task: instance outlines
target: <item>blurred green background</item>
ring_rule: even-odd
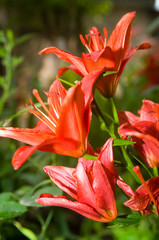
[[[55,46],[76,55],[81,56],[81,51],[86,51],[79,40],[79,34],[87,34],[92,26],[97,26],[101,32],[104,26],[110,35],[120,18],[128,12],[136,11],[137,15],[133,23],[131,45],[136,45],[146,41],[152,43],[152,50],[137,52],[127,65],[121,77],[115,98],[116,105],[119,110],[129,110],[136,114],[141,105],[144,98],[159,102],[159,61],[154,53],[159,53],[158,41],[159,33],[159,13],[155,7],[155,1],[135,0],[131,1],[117,0],[41,0],[0,0],[0,120],[1,126],[10,125],[14,127],[35,127],[35,118],[26,112],[5,122],[6,119],[25,108],[25,103],[29,104],[29,100],[32,96],[32,89],[37,88],[42,95],[42,90],[48,90],[51,83],[55,80],[58,68],[67,64],[53,55],[38,56],[38,52],[46,47]],[[131,220],[129,225],[121,221],[112,225],[91,221],[69,210],[60,208],[42,207],[38,208],[34,200],[40,193],[47,192],[54,194],[62,194],[61,190],[51,183],[42,168],[46,165],[62,165],[72,167],[76,166],[77,159],[47,153],[35,152],[18,171],[14,171],[11,164],[11,160],[14,152],[22,144],[12,140],[0,139],[1,143],[0,150],[0,161],[1,165],[0,178],[0,239],[5,240],[15,239],[46,240],[101,240],[147,240],[158,239],[159,235],[158,229],[159,221],[156,216],[148,216],[141,220]],[[90,139],[94,147],[102,146],[106,139],[106,133],[101,129],[97,119],[93,116]],[[126,199],[117,188],[117,197],[118,213],[122,218],[124,214],[129,214],[132,212],[121,204]],[[64,77],[70,82],[78,79],[76,74],[69,72]],[[101,96],[100,104],[107,107],[107,103]],[[155,62],[153,68],[149,61],[151,57]],[[123,173],[125,179],[129,178],[128,172]]]

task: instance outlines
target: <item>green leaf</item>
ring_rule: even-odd
[[[109,225],[108,228],[117,228],[126,227],[138,224],[140,222],[141,218],[142,217],[138,214],[130,214],[130,215],[122,217],[119,217],[110,223],[110,227]]]
[[[5,58],[6,54],[6,52],[4,48],[5,47],[1,47],[0,45],[0,56],[1,58]]]
[[[121,146],[125,145],[126,146],[130,145],[135,144],[135,142],[127,140],[119,139],[114,139],[113,146]]]
[[[116,138],[115,131],[115,124],[112,122],[109,126],[109,130],[110,134],[113,139]]]
[[[26,34],[16,39],[15,40],[15,45],[19,45],[28,40],[35,35],[33,34]]]
[[[9,41],[12,42],[14,42],[14,35],[11,29],[8,29],[6,33]]]
[[[6,203],[5,202],[10,200],[11,198],[11,193],[9,192],[3,192],[5,193],[1,193],[0,196],[0,209],[2,205],[2,204]]]
[[[117,110],[114,102],[113,97],[112,97],[108,98],[108,99],[111,105],[112,109],[112,111],[115,122],[116,123],[119,125],[119,120]]]
[[[103,74],[104,77],[109,75],[117,73],[117,71],[108,71]]]
[[[60,78],[58,78],[60,81],[72,87],[76,85],[74,84]]]
[[[89,155],[90,154],[86,154],[82,157],[89,160],[97,160],[97,156]]]
[[[62,193],[63,193],[61,189],[60,189],[55,185],[51,185],[53,186],[46,186],[39,189],[35,192],[34,193],[31,191],[26,194],[22,199],[21,197],[20,203],[25,206],[33,207],[37,206],[35,207],[44,207],[44,206],[39,204],[35,202],[35,199],[39,197],[40,194],[45,193],[49,193],[53,195],[62,195]]]
[[[3,219],[13,218],[19,216],[28,210],[27,209],[25,206],[24,206],[16,202],[12,201],[7,201],[3,202],[3,203],[0,208],[0,219],[4,220]]]
[[[37,240],[38,239],[36,235],[29,229],[28,228],[24,228],[19,222],[15,222],[14,224],[19,231],[30,240]]]
[[[4,43],[6,43],[6,39],[3,31],[0,31],[0,43],[6,44]]]
[[[4,77],[2,76],[0,76],[0,84],[3,88],[4,86],[3,87],[4,84]]]
[[[13,194],[9,192],[4,192],[6,193],[1,193],[0,196],[0,220],[2,220],[16,217],[21,215],[22,214],[27,211],[27,208],[16,202],[12,200],[12,196]]]
[[[17,57],[18,56],[13,56],[12,58],[12,62],[13,68],[15,68],[23,62],[24,58],[23,56]]]

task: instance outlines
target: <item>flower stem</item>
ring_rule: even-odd
[[[135,179],[137,183],[141,184],[141,182],[138,176],[137,176],[133,170],[134,166],[129,156],[128,155],[124,146],[122,146],[121,149],[125,160],[127,164],[127,168],[128,170],[134,178]]]
[[[107,124],[105,117],[105,116],[115,123],[113,118],[106,113],[102,113],[102,112],[98,106],[95,100],[95,98],[92,103],[92,111],[98,118],[102,125],[103,123],[104,125],[104,127],[105,129],[112,138],[114,139],[115,136],[110,132],[108,127]]]
[[[153,177],[153,175],[145,164],[141,161],[135,156],[131,153],[130,153],[132,157],[138,161],[143,167],[144,169],[145,167],[145,170],[149,173],[150,177]]]
[[[158,172],[158,168],[156,166],[155,168],[154,166],[153,171],[154,176],[159,176]]]
[[[112,109],[113,116],[115,121],[115,123],[119,125],[119,120],[117,112],[114,101],[113,97],[109,98],[108,99],[111,105]]]
[[[134,172],[133,170],[132,170],[134,166],[124,146],[121,146],[121,149],[125,160],[127,164],[127,168],[128,170],[137,182],[137,183],[141,184],[141,182],[139,178]],[[112,109],[113,116],[115,121],[115,125],[116,123],[119,127],[119,120],[116,107],[115,108],[115,104],[113,98],[114,97],[112,97],[108,99],[111,105]]]

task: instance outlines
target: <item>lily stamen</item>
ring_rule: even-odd
[[[88,40],[86,44],[86,42],[82,35],[80,33],[79,37],[80,35],[80,39],[82,43],[87,49],[90,54],[92,52],[89,47],[88,44]]]
[[[94,46],[94,50],[97,51],[99,51],[101,49],[101,45],[99,39],[100,41],[99,34],[97,36],[97,34],[92,31],[94,30],[90,31],[90,36]]]
[[[33,94],[39,102],[43,108],[49,116],[54,123],[55,120],[45,105],[40,96],[37,89],[33,89]],[[39,110],[40,111],[38,108],[37,112]]]
[[[57,120],[59,119],[59,113],[63,102],[62,102],[61,98],[62,97],[58,98],[58,102],[57,99],[54,97],[52,97],[52,98],[49,104],[50,104],[51,108],[54,113]],[[49,94],[47,95],[48,97],[49,99]]]
[[[103,28],[104,38],[105,36],[104,41],[104,49],[106,47],[108,35],[106,28]]]
[[[35,110],[32,109],[27,106],[28,109],[30,113],[34,114],[34,116],[35,116],[41,121],[49,128],[54,132],[55,132],[56,126],[57,123],[55,119],[51,116],[51,119],[38,108],[34,105],[32,101],[30,99],[30,102],[32,106]],[[47,113],[48,113],[48,109],[47,109],[39,95],[37,90],[34,90],[33,94],[36,94],[33,96],[37,96],[36,97],[39,101],[42,106]],[[49,115],[50,117],[50,112]]]
[[[31,104],[35,110],[32,109],[27,106],[28,109],[30,113],[31,113],[41,121],[49,128],[54,132],[55,132],[56,125],[55,122],[51,121],[41,110],[36,107],[35,106],[32,101],[31,102],[30,100]]]

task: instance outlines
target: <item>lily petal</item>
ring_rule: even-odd
[[[96,59],[93,59],[94,54],[88,54],[83,53],[82,56],[85,66],[88,72],[95,71],[93,70],[98,69],[104,67],[105,67],[107,71],[109,71],[115,69],[115,60],[114,55],[110,47],[106,47],[105,49],[101,50],[100,56],[99,54],[97,61]],[[90,57],[88,56],[90,55]]]
[[[87,72],[83,63],[82,59],[79,58],[67,52],[57,48],[53,46],[52,47],[46,48],[39,52],[40,55],[43,54],[53,53],[57,55],[57,57],[74,65],[78,68],[83,75],[86,75],[87,73]]]
[[[136,197],[133,197],[129,200],[125,202],[124,201],[124,205],[136,211],[141,211],[145,209],[146,209],[146,208],[150,203],[150,199],[148,195],[144,195],[146,196],[139,196],[135,198]]]
[[[91,182],[90,182],[82,163],[82,161],[79,161],[76,169],[77,187],[78,201],[82,203],[87,204],[91,206],[96,207],[96,197],[91,186]],[[89,160],[85,160],[83,161],[87,161]],[[94,164],[93,161],[92,164]]]
[[[117,184],[124,192],[125,193],[130,197],[134,196],[136,194],[134,192],[128,184],[123,181],[121,177],[118,177],[117,182]]]
[[[67,92],[61,83],[57,78],[52,84],[50,88],[48,93],[47,94],[48,98],[49,110],[50,111],[52,116],[56,121],[58,120],[60,111],[63,104],[63,102],[67,94]]]
[[[131,24],[134,18],[135,18],[136,12],[131,12],[126,14],[125,14],[117,24],[114,30],[108,40],[107,45],[108,46],[113,50],[116,62],[116,69],[117,71],[125,54],[128,48],[130,40],[130,36],[131,32],[130,33],[131,28]]]
[[[119,80],[119,78],[123,71],[125,67],[125,66],[130,59],[136,52],[137,50],[146,49],[150,48],[152,46],[148,43],[144,43],[140,45],[129,49],[127,51],[125,54],[125,55],[121,63],[120,69],[119,69],[117,81]]]
[[[99,77],[103,74],[104,70],[104,68],[95,71],[87,75],[87,76],[83,78],[81,82],[77,83],[76,86],[69,89],[67,95],[64,100],[60,113],[60,116],[56,130],[56,136],[59,138],[69,138],[74,140],[75,141],[81,142],[81,151],[85,152],[87,148],[87,138],[90,126],[91,116],[91,110],[90,106],[91,102],[93,99],[93,90],[94,84],[98,81]]]
[[[144,185],[143,184],[135,191],[135,195],[131,197],[131,199],[125,202],[124,201],[124,206],[125,205],[131,208],[136,211],[142,211],[146,209],[152,201],[152,200],[146,189]],[[158,199],[159,191],[159,177],[154,177],[152,178],[151,178],[147,181],[146,182],[147,185],[154,197],[157,203],[156,205],[158,204],[157,199]],[[157,210],[158,212],[158,209]]]
[[[81,82],[81,88],[85,94],[84,93],[85,101],[85,106],[87,106],[88,107],[91,103],[93,99],[93,95],[96,85],[101,78],[102,78],[103,74],[106,70],[106,68],[104,67],[98,69],[93,71],[83,78]]]
[[[46,166],[45,165],[44,170],[49,176],[52,181],[61,189],[68,194],[73,198],[77,200],[77,194],[76,179],[73,174],[74,174],[75,169],[73,168],[64,167],[60,166]]]
[[[38,149],[38,145],[33,147],[27,146],[23,146],[17,149],[17,150],[14,155],[12,159],[12,164],[14,168],[14,170],[15,170],[19,169],[26,160]]]
[[[138,117],[132,113],[128,111],[117,111],[119,119],[120,125],[122,125],[126,123],[132,124],[136,122],[140,121],[140,117]]]
[[[143,160],[151,167],[158,167],[159,165],[159,150],[158,152],[159,146],[159,140],[154,136],[157,134],[155,130],[154,123],[150,122],[142,121],[130,126],[126,124],[122,125],[119,129],[119,133],[123,135],[124,136],[130,136],[132,137],[132,141],[135,141],[134,147]]]
[[[157,120],[158,119],[157,114],[155,110],[155,107],[158,106],[159,106],[159,104],[153,102],[149,100],[143,100],[143,104],[140,111],[139,110],[140,116],[140,120],[143,121],[147,121],[154,122],[154,124]]]
[[[71,139],[52,138],[51,140],[47,140],[39,144],[32,147],[28,146],[24,146],[19,148],[15,153],[13,157],[12,163],[15,170],[17,170],[27,159],[29,157],[37,150],[48,152],[52,152],[57,154],[73,156],[74,157],[82,156],[83,154],[83,152],[80,147],[81,143],[76,141],[74,141]],[[67,149],[66,147],[67,145]]]
[[[79,83],[74,87],[70,88],[68,91],[68,93],[63,103],[63,105],[60,114],[61,117],[59,118],[58,125],[56,131],[56,136],[66,138],[71,138],[77,140],[81,139],[81,140],[83,143],[82,138],[83,138],[82,133],[83,135],[82,127],[83,123],[82,125],[85,103],[84,102],[84,93],[85,92],[81,91],[80,83]],[[69,108],[69,112],[68,110]]]
[[[114,174],[114,166],[113,151],[112,145],[113,139],[111,138],[109,138],[102,148],[98,158],[99,162],[100,160],[106,169],[107,168],[110,172],[110,173]]]
[[[47,130],[42,127],[41,128],[41,123],[40,125],[32,129],[26,129],[28,128],[23,129],[17,128],[8,127],[0,128],[0,136],[3,137],[11,138],[25,143],[27,144],[34,145],[32,146],[39,144],[45,140],[46,139],[51,139],[54,137],[54,133]]]
[[[117,176],[117,171],[115,167],[114,166],[113,149],[112,145],[113,139],[111,138],[109,138],[102,148],[98,158],[99,161],[101,161],[106,172],[106,174],[109,180],[109,182],[114,192],[115,192],[116,179],[115,176]]]
[[[65,72],[69,70],[69,69],[73,71],[82,77],[83,77],[83,74],[81,72],[75,65],[71,64],[67,67],[62,67],[59,69],[58,70],[58,76],[56,77],[58,77],[62,76]]]
[[[95,220],[95,221],[108,222],[108,220],[98,214],[98,212],[92,207],[86,204],[72,201],[67,199],[66,197],[58,196],[54,196],[50,194],[41,194],[36,200],[36,202],[43,205],[52,206],[58,206],[70,209],[88,218]]]
[[[101,162],[98,160],[94,163],[93,170],[93,189],[96,196],[96,206],[98,206],[100,210],[98,210],[100,214],[101,214],[107,218],[108,219],[112,220],[116,218],[117,217],[117,213],[115,199],[113,188],[103,167],[102,166]]]

